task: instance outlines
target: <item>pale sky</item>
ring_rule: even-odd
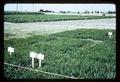
[[[110,11],[116,11],[115,5],[113,4],[34,4],[34,11],[39,11],[41,9],[45,10],[60,11],[67,11],[78,12],[76,11],[84,12],[85,10],[92,11],[96,11],[94,10],[99,11],[97,10],[105,12]],[[21,11],[33,11],[33,4],[18,4],[18,10]],[[17,4],[5,4],[4,9],[6,11],[16,11],[17,9]]]

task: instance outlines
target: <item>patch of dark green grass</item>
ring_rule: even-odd
[[[35,61],[35,69],[41,70],[45,71],[59,74],[72,76],[76,77],[80,79],[108,79],[115,78],[116,72],[116,59],[115,61],[116,55],[116,41],[115,37],[116,31],[114,30],[110,30],[84,29],[77,30],[79,29],[76,30],[68,31],[54,34],[50,35],[33,35],[32,37],[6,40],[4,42],[4,62],[10,63],[26,67],[31,67],[31,59],[29,56],[30,51],[34,51],[38,53],[42,52],[45,56],[45,60],[42,61],[42,67],[38,69],[38,60]],[[34,78],[41,79],[58,79],[56,78],[63,79],[67,79],[67,78],[51,75],[40,73],[36,73],[35,71],[31,71],[23,69],[13,67],[5,65],[4,70],[5,76],[8,78],[15,78],[13,79],[20,78],[25,78],[36,79]],[[15,52],[10,56],[8,52],[7,51],[7,46],[11,46],[15,48]],[[112,38],[108,38],[107,33],[107,32],[111,31],[113,32]],[[94,40],[98,40],[103,41],[99,43],[95,43],[96,42],[89,40],[85,40],[89,38]],[[94,46],[90,46],[93,45],[94,44]]]
[[[59,21],[74,20],[80,20],[95,19],[110,18],[115,18],[115,16],[86,16],[72,15],[48,15],[36,14],[32,13],[26,14],[21,14],[17,13],[15,14],[5,14],[4,17],[4,21],[7,22],[19,23],[30,22],[44,22],[55,21]]]

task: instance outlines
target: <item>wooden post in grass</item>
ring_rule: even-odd
[[[11,56],[12,52],[14,52],[14,48],[10,47],[8,47],[8,51],[10,54]]]
[[[112,32],[108,32],[109,39],[110,38],[112,37]]]
[[[36,58],[36,53],[34,52],[30,52],[30,56],[32,59],[32,66],[34,69],[34,58]]]
[[[32,66],[34,69],[34,58],[32,56]]]
[[[44,60],[44,55],[40,53],[41,54],[37,54],[37,59],[39,59],[39,67],[41,67],[41,60]]]

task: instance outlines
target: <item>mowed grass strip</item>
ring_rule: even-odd
[[[43,14],[45,15],[39,14],[35,14],[33,13],[29,14],[25,13],[27,14],[22,14],[16,13],[18,14],[10,14],[6,15],[8,14],[4,15],[4,21],[7,22],[19,23],[30,22],[45,22],[54,21],[58,21],[73,20],[81,20],[94,19],[109,18],[115,18],[115,16],[87,16],[73,15],[51,15]]]
[[[38,60],[35,60],[35,68],[33,69],[37,69],[45,71],[64,75],[78,77],[76,78],[83,79],[97,79],[115,78],[116,72],[116,64],[115,60],[116,56],[116,42],[115,38],[116,32],[115,30],[107,30],[87,29],[79,29],[81,30],[76,29],[78,30],[67,31],[50,35],[40,36],[42,35],[35,35],[31,37],[25,38],[14,39],[6,40],[4,42],[4,62],[10,63],[26,67],[31,67],[31,59],[29,56],[30,51],[34,51],[38,53],[42,52],[45,56],[45,60],[42,61],[42,67],[38,69]],[[55,79],[57,78],[62,79],[66,79],[67,78],[50,75],[44,74],[37,72],[22,69],[9,66],[5,65],[4,69],[5,75],[8,78],[29,78],[34,79],[32,78],[47,79]],[[15,48],[15,51],[11,57],[7,51],[7,46],[11,46]],[[110,31],[114,32],[112,38],[109,38],[107,34]],[[93,42],[97,40],[102,41],[97,43]],[[95,40],[94,41],[91,40],[84,40],[86,39],[91,39]],[[95,46],[90,46],[93,45]]]

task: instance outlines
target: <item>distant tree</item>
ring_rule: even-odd
[[[105,13],[103,13],[103,16],[105,16]]]
[[[99,13],[104,13],[102,11]]]
[[[79,10],[77,13],[78,14],[80,14]]]
[[[113,11],[113,15],[114,14],[117,12]]]
[[[43,12],[52,12],[50,10],[46,10]]]
[[[99,11],[96,11],[97,14],[99,14]]]
[[[88,13],[88,10],[87,10],[83,13]]]
[[[93,11],[90,12],[93,14]]]
[[[67,11],[67,13],[72,13],[69,11]]]
[[[65,11],[61,11],[58,13],[67,13]]]
[[[94,12],[97,13],[97,11]]]
[[[88,14],[91,12],[87,11]]]
[[[83,13],[85,13],[89,14],[91,12],[87,10]]]
[[[66,11],[63,11],[63,13],[66,13]]]
[[[44,12],[44,10],[42,9],[40,9],[39,12]]]
[[[59,13],[62,13],[62,11],[59,11]]]
[[[108,11],[108,14],[115,14],[117,12],[113,11]]]

